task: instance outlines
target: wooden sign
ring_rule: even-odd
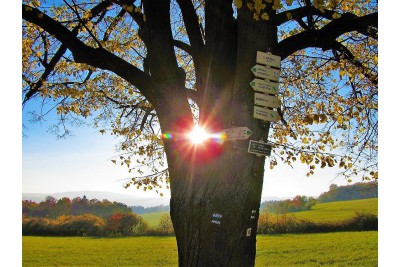
[[[275,108],[279,107],[280,105],[281,104],[279,99],[275,96],[267,95],[259,93],[255,93],[254,100],[254,104],[259,106]]]
[[[264,120],[264,121],[275,122],[279,121],[281,118],[278,113],[277,111],[265,108],[264,107],[254,106],[254,110],[253,117],[257,119]]]
[[[250,140],[248,149],[248,153],[257,154],[255,155],[262,156],[270,156],[272,147],[270,144],[262,142],[259,142],[254,140]]]
[[[277,68],[280,68],[281,62],[281,58],[280,56],[272,55],[272,54],[259,51],[257,51],[256,62],[260,64],[266,65]]]
[[[252,132],[248,127],[231,127],[233,128],[224,129],[223,131],[225,135],[225,141],[244,140],[248,139]]]
[[[277,83],[267,80],[257,79],[257,78],[250,82],[250,84],[255,91],[265,93],[277,95],[278,93],[278,83]]]
[[[270,67],[266,66],[259,65],[255,65],[255,66],[251,68],[251,70],[254,74],[255,76],[259,78],[268,79],[273,81],[277,81],[279,80],[280,70],[274,69]]]

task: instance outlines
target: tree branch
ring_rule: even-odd
[[[102,48],[93,48],[88,46],[78,39],[74,33],[70,31],[58,22],[48,16],[37,9],[23,4],[22,18],[42,28],[50,34],[53,35],[72,52],[75,61],[79,63],[83,63],[106,70],[112,71],[139,89],[142,93],[150,102],[154,100],[154,95],[151,91],[152,85],[150,76],[146,74],[142,71],[119,57]]]
[[[361,17],[357,17],[352,14],[344,14],[338,19],[334,20],[319,30],[308,30],[289,37],[279,42],[275,50],[277,54],[281,56],[282,60],[297,51],[310,47],[319,47],[325,51],[333,48],[337,38],[342,34],[353,31],[362,32],[368,32],[369,27],[377,27],[378,21],[378,12],[377,12]]]
[[[190,45],[183,42],[179,40],[173,40],[173,42],[174,46],[183,50],[187,53],[193,57],[193,50],[191,46]]]
[[[177,0],[181,10],[183,19],[185,26],[189,39],[190,45],[193,50],[191,54],[195,61],[200,54],[203,49],[204,45],[203,40],[200,29],[199,20],[191,0]]]
[[[56,65],[62,57],[67,49],[67,45],[61,44],[57,51],[47,64],[47,59],[45,59],[46,65],[42,64],[45,68],[45,69],[42,75],[37,82],[30,85],[30,89],[26,94],[23,101],[23,105],[32,97],[39,92],[40,88],[47,79],[50,74],[54,69]],[[82,20],[81,23],[72,30],[72,34],[76,35],[82,27],[82,23],[89,21],[101,13],[107,10],[107,9],[112,3],[109,1],[104,1],[94,7],[90,11],[90,16],[86,19]],[[47,53],[44,54],[47,55]]]

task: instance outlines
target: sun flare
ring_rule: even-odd
[[[200,144],[207,140],[209,138],[209,134],[202,128],[196,125],[192,131],[192,132],[189,133],[189,138],[193,144]]]

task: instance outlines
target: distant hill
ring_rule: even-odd
[[[374,198],[378,198],[378,182],[373,181],[367,183],[363,182],[357,183],[350,185],[342,186],[338,186],[335,184],[331,184],[328,192],[325,192],[320,195],[317,201],[323,203],[327,202],[331,202],[351,200],[365,199]]]
[[[73,191],[69,192],[49,193],[22,193],[22,200],[29,200],[37,202],[45,201],[46,196],[51,196],[57,199],[60,199],[64,197],[67,197],[71,199],[78,197],[83,197],[84,195],[89,199],[96,199],[100,200],[106,199],[112,202],[114,201],[119,202],[125,204],[129,206],[136,206],[151,207],[169,204],[169,198],[163,197],[141,197],[111,192],[101,191]]]

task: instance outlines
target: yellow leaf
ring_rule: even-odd
[[[269,15],[267,13],[263,13],[261,16],[262,19],[265,20],[269,20]]]
[[[289,11],[286,15],[288,19],[288,20],[292,20],[292,15]]]
[[[293,0],[286,0],[286,4],[289,6],[291,6],[293,2]]]
[[[129,12],[133,12],[133,6],[127,6],[126,10]]]
[[[335,12],[332,16],[333,19],[337,19],[341,17],[341,14]]]
[[[243,3],[242,4],[242,0],[235,0],[235,4],[238,9],[240,9],[241,8]]]

